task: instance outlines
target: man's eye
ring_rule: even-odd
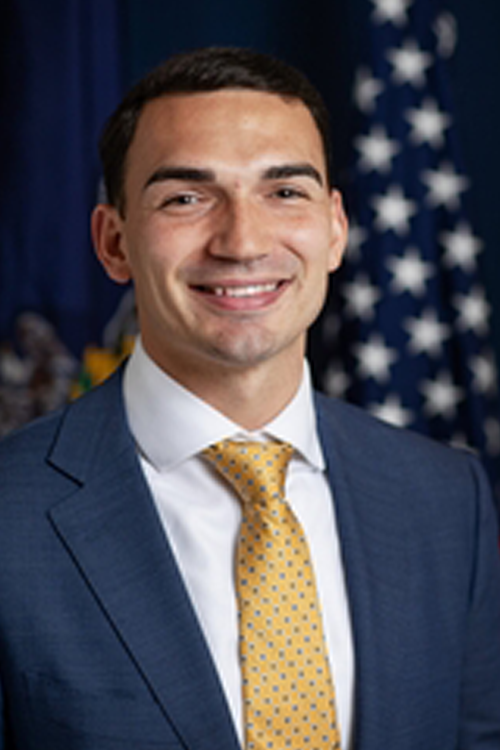
[[[279,198],[284,199],[292,199],[305,198],[306,194],[301,190],[297,188],[291,187],[281,187],[275,191],[275,195]]]
[[[195,204],[199,202],[199,196],[194,194],[186,193],[184,194],[180,194],[168,197],[162,203],[162,207],[178,207],[189,206]]]

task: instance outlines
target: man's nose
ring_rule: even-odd
[[[242,261],[249,261],[266,255],[269,251],[269,229],[261,211],[255,201],[242,198],[228,201],[224,208],[222,216],[218,217],[218,224],[211,240],[209,251],[213,256],[223,259]]]

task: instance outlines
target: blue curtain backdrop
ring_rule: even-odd
[[[96,143],[103,121],[117,101],[123,86],[118,0],[3,0],[0,13],[0,342],[14,338],[17,315],[28,310],[38,313],[55,326],[62,341],[74,354],[79,355],[87,341],[100,338],[102,325],[117,304],[118,292],[104,278],[91,252],[88,217],[98,189],[99,172]]]

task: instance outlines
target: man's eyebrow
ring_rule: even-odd
[[[155,183],[173,180],[178,180],[194,182],[209,182],[215,180],[215,174],[212,170],[190,167],[175,166],[169,167],[163,167],[157,168],[147,180],[143,189],[145,190],[150,186]]]
[[[299,177],[303,176],[312,178],[314,180],[321,186],[323,186],[323,179],[319,171],[312,165],[307,163],[285,164],[270,167],[264,171],[263,176],[264,179],[274,180],[285,179],[292,177]]]
[[[153,184],[171,180],[177,180],[193,182],[213,182],[217,179],[214,170],[193,167],[173,166],[169,167],[163,166],[154,171],[147,180],[143,189],[145,190]],[[311,178],[323,187],[323,179],[319,171],[313,165],[307,163],[294,163],[271,166],[264,170],[262,177],[266,180],[277,180],[303,176]]]

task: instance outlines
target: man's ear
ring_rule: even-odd
[[[126,284],[131,278],[131,271],[126,250],[123,229],[123,220],[117,209],[108,204],[98,204],[94,209],[91,220],[91,226],[92,238],[96,255],[111,279],[120,284]]]
[[[329,268],[329,272],[334,272],[340,265],[347,245],[348,231],[348,220],[344,208],[341,193],[337,190],[333,189],[330,196],[332,223],[332,240],[330,249]]]

